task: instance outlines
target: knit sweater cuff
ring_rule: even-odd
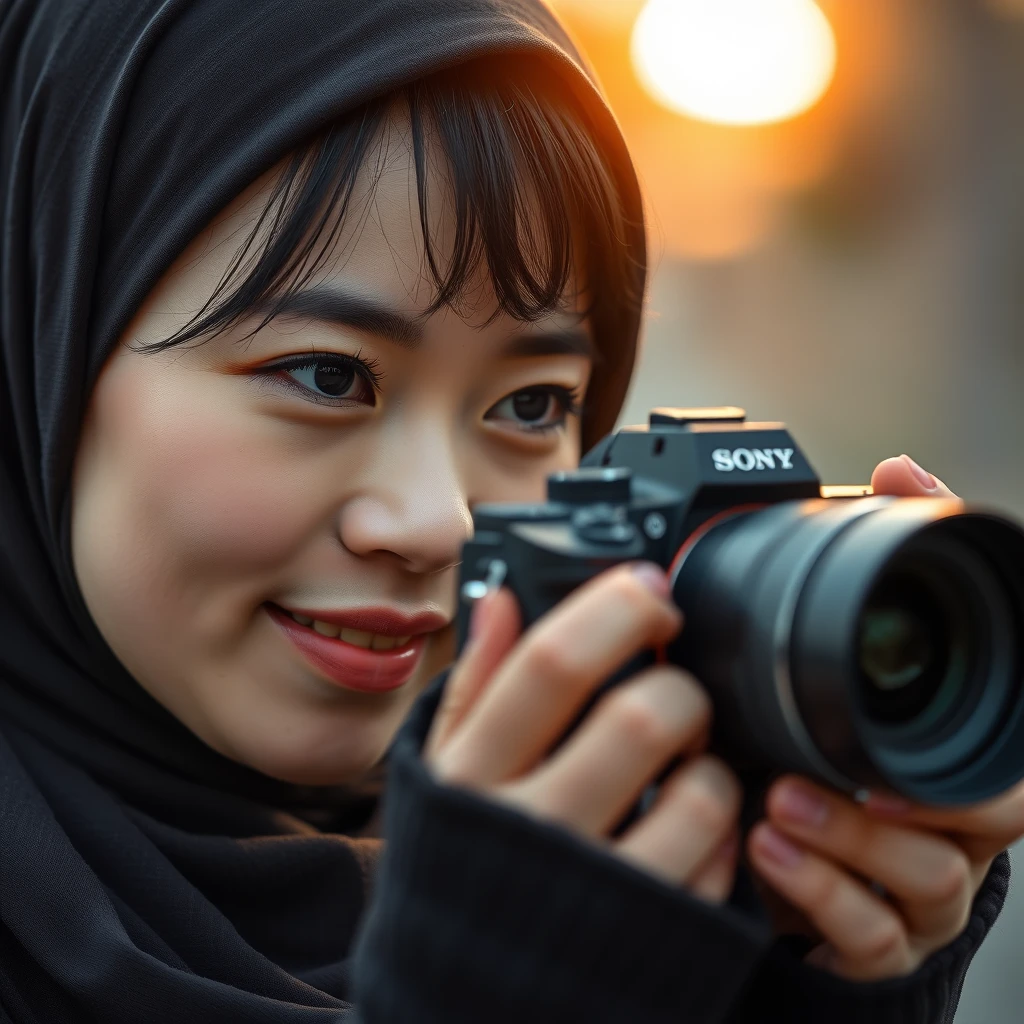
[[[745,1023],[783,1021],[789,1024],[816,1024],[827,1019],[830,1024],[944,1024],[953,1020],[967,968],[998,915],[1008,890],[1010,869],[1009,856],[1004,852],[996,859],[975,899],[968,926],[954,942],[933,954],[910,976],[869,983],[850,981],[804,963],[793,950],[778,942],[763,962],[735,1019]]]
[[[655,1024],[722,1021],[769,942],[762,929],[727,907],[712,907],[635,869],[579,837],[470,792],[436,783],[420,759],[420,751],[437,699],[421,701],[393,747],[384,822],[387,841],[374,897],[357,949],[357,1002],[367,1022],[403,1020],[402,1006],[415,1007],[415,1020],[447,1023],[578,1020],[590,1023],[637,1020]]]

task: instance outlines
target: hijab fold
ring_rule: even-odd
[[[628,241],[641,276],[645,250],[637,185],[620,134],[573,45],[541,0],[0,0],[0,1016],[15,1021],[233,1022],[338,1020],[346,1009],[348,949],[362,911],[377,840],[355,838],[374,807],[375,790],[301,787],[270,779],[209,749],[142,689],[114,656],[89,615],[74,576],[70,548],[70,479],[82,420],[94,382],[141,302],[180,252],[237,194],[334,118],[424,75],[489,55],[518,53],[547,65],[555,82],[582,98],[620,179],[634,233]],[[594,379],[587,444],[611,429],[628,385],[638,325],[633,321],[609,348]]]

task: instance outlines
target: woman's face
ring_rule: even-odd
[[[139,354],[130,346],[167,338],[189,321],[211,295],[265,203],[269,179],[257,183],[191,245],[151,293],[106,365],[91,398],[75,464],[72,529],[74,566],[89,609],[109,645],[142,686],[212,748],[273,777],[304,784],[337,784],[356,777],[379,758],[418,692],[451,659],[459,547],[471,532],[471,510],[478,501],[542,500],[547,474],[578,462],[578,421],[565,413],[564,391],[583,397],[590,369],[589,334],[574,305],[529,326],[503,316],[482,327],[495,302],[481,268],[466,321],[448,309],[421,319],[434,293],[425,276],[407,124],[398,119],[388,127],[384,167],[373,189],[364,171],[335,259],[305,290],[301,307],[239,343],[259,320],[197,345],[188,342],[159,354]],[[443,247],[452,227],[441,218],[432,225]]]

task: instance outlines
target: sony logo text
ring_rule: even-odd
[[[730,472],[736,469],[745,472],[772,469],[790,470],[794,468],[791,460],[795,449],[788,448],[784,449],[774,448],[755,449],[741,448],[731,450],[720,448],[712,451],[712,458],[715,469],[721,472]]]

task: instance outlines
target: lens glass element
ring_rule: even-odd
[[[951,586],[932,568],[906,562],[893,565],[877,583],[863,609],[858,629],[857,652],[863,704],[868,716],[879,723],[905,724],[924,714],[933,722],[962,700],[968,679],[969,649],[968,611]]]

